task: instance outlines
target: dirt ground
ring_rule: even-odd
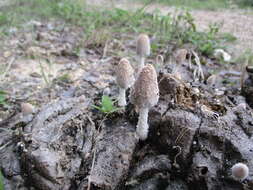
[[[116,98],[118,89],[114,77],[115,67],[121,57],[111,53],[114,49],[121,49],[131,55],[135,53],[134,40],[130,39],[123,44],[116,40],[108,44],[108,52],[104,57],[104,47],[82,47],[76,55],[77,44],[83,40],[81,28],[66,25],[61,21],[39,22],[34,20],[25,24],[33,27],[33,31],[26,28],[3,40],[0,50],[0,65],[7,65],[6,73],[0,84],[4,91],[8,92],[8,101],[10,105],[3,108],[0,112],[0,168],[5,178],[6,190],[19,189],[23,190],[34,189],[39,190],[88,189],[90,182],[93,190],[109,189],[140,190],[173,190],[219,189],[230,190],[252,190],[253,150],[253,112],[248,102],[252,103],[253,79],[248,77],[249,89],[244,89],[250,101],[241,96],[240,85],[240,72],[233,70],[233,64],[221,64],[216,60],[203,57],[205,61],[201,68],[197,63],[198,55],[188,56],[186,61],[181,64],[163,64],[158,73],[160,96],[158,104],[150,110],[149,117],[150,132],[147,140],[139,142],[135,134],[138,117],[133,105],[129,103],[126,108],[107,117],[93,107],[99,105],[103,93]],[[242,10],[214,11],[196,11],[192,12],[200,29],[205,29],[210,22],[224,22],[222,30],[226,32],[232,32],[238,39],[237,43],[230,47],[234,54],[239,53],[248,48],[253,49],[251,42],[253,32],[247,27],[253,24],[253,15]],[[231,167],[238,162],[243,162],[249,166],[250,176],[242,183],[232,178]],[[104,1],[102,5],[133,9],[142,5],[135,3]],[[24,114],[20,105],[23,102],[31,103],[34,107],[33,113]],[[157,5],[152,5],[146,9],[150,11],[158,8],[165,14],[176,9]],[[102,1],[98,1],[87,2],[101,6]],[[214,78],[214,82],[206,80],[211,76]],[[194,60],[190,68],[189,63]]]

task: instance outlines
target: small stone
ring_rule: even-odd
[[[9,51],[5,51],[3,54],[4,58],[7,58],[11,56],[11,52]]]

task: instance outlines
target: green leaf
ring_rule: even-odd
[[[0,170],[0,190],[4,190],[4,187],[3,176]]]
[[[93,108],[97,109],[102,112],[103,112],[103,111],[102,107],[99,107],[95,105],[92,105]]]
[[[109,114],[117,111],[120,110],[120,109],[114,106],[114,100],[113,102],[109,96],[107,96],[103,95],[102,97],[101,104],[100,106],[92,105],[92,107],[93,107],[104,113]]]
[[[6,101],[6,94],[8,94],[4,91],[0,90],[0,105],[6,105],[7,104]]]
[[[106,96],[102,96],[102,107],[103,107],[105,112],[109,112],[114,109],[113,101],[109,98],[111,97]]]

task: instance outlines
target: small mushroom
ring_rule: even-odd
[[[34,106],[32,104],[23,102],[19,105],[21,106],[21,111],[24,116],[27,115],[32,114],[34,111]]]
[[[179,49],[177,50],[173,53],[173,55],[175,60],[177,64],[175,64],[172,70],[173,75],[177,77],[178,79],[182,79],[181,73],[182,73],[179,68],[181,67],[179,65],[186,63],[187,53],[188,55],[188,50],[186,49]]]
[[[144,34],[140,34],[138,37],[137,41],[136,50],[139,60],[138,72],[139,74],[144,66],[145,60],[146,57],[150,55],[150,40],[148,36],[149,35]]]
[[[121,106],[125,106],[126,104],[126,98],[125,94],[127,89],[133,85],[135,80],[134,75],[134,70],[129,62],[126,58],[122,58],[117,66],[116,71],[116,79],[117,83],[119,86],[120,87],[119,90],[118,105]]]
[[[249,171],[248,166],[242,163],[238,163],[234,165],[233,164],[232,170],[232,174],[233,178],[235,178],[237,180],[243,180],[247,178],[249,174]]]
[[[186,60],[187,55],[188,51],[187,49],[180,49],[176,51],[174,55],[175,58],[177,63],[179,64],[183,64]]]
[[[133,104],[137,107],[139,111],[139,115],[137,127],[137,134],[141,140],[145,140],[147,138],[148,134],[148,113],[150,108],[157,104],[159,97],[159,91],[156,72],[153,66],[149,64],[144,67],[140,73],[138,78],[136,81],[132,90],[130,99]]]
[[[246,70],[250,79],[253,79],[253,66],[246,66]]]

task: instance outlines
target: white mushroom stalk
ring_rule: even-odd
[[[127,90],[123,88],[119,88],[119,92],[118,103],[119,106],[125,106],[127,104],[126,99],[126,94],[125,96],[126,91]]]
[[[145,64],[145,58],[150,55],[150,40],[148,36],[149,35],[144,34],[140,34],[138,37],[136,47],[136,51],[138,56],[139,62],[138,69],[138,73],[140,73]]]
[[[148,124],[148,117],[149,109],[147,108],[141,108],[139,111],[139,115],[137,127],[136,132],[141,140],[145,140],[147,138],[148,134],[149,125]]]
[[[120,106],[124,106],[128,103],[126,101],[126,96],[125,94],[127,89],[133,85],[135,80],[134,75],[134,70],[131,65],[129,61],[125,58],[122,58],[117,66],[116,71],[116,79],[117,83],[119,86],[119,90],[118,105]]]
[[[159,91],[157,79],[157,75],[155,69],[152,65],[149,64],[145,66],[144,67],[140,73],[138,78],[136,81],[132,90],[130,99],[133,104],[138,108],[139,112],[139,116],[136,133],[141,140],[145,140],[147,138],[149,125],[148,124],[148,113],[150,108],[157,104],[159,97]]]

